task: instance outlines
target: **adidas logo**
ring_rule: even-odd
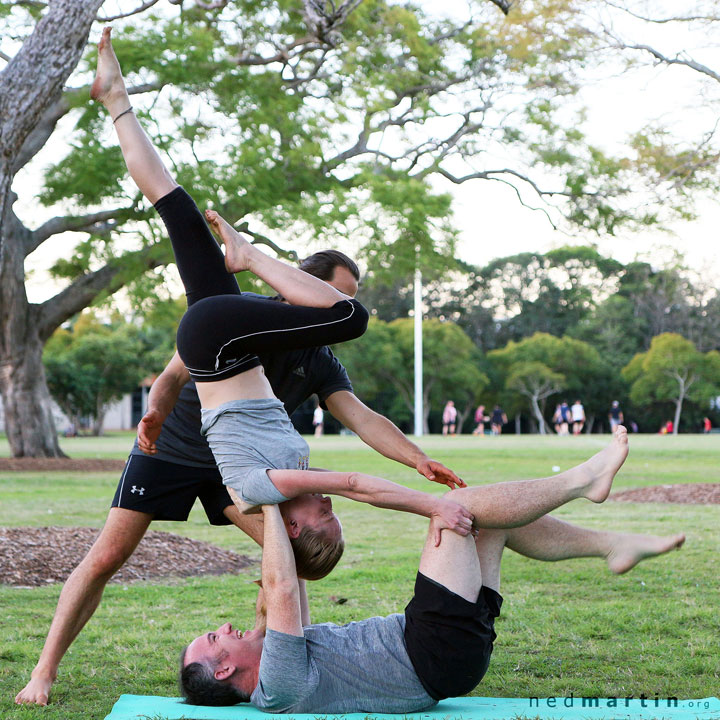
[[[301,365],[293,371],[293,375],[294,374],[302,378],[306,377],[304,369]]]

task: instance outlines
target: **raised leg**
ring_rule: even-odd
[[[115,126],[125,161],[131,176],[143,195],[153,204],[176,187],[177,183],[167,170],[152,144],[132,112],[125,112],[131,105],[120,67],[110,41],[111,27],[105,27],[98,48],[98,62],[96,76],[90,91],[92,98],[104,105],[112,119],[116,119]]]
[[[581,465],[552,477],[535,480],[499,483],[491,485],[453,490],[445,496],[461,504],[474,514],[476,526],[482,528],[503,528],[518,527],[530,523],[573,499],[584,497],[594,502],[602,502],[607,498],[615,475],[624,462],[628,452],[627,432],[624,427],[619,426],[609,446]]]
[[[100,602],[106,584],[132,554],[145,533],[152,519],[151,515],[119,508],[112,508],[101,533],[86,556],[70,575],[62,590],[53,620],[40,657],[27,685],[15,698],[15,703],[47,705],[51,688],[57,676],[59,664],[67,650],[95,611]]]
[[[630,570],[642,560],[658,556],[681,547],[685,539],[685,535],[681,533],[665,536],[659,536],[601,531],[583,528],[561,520],[550,515],[547,515],[525,526],[506,530],[506,546],[524,556],[543,561],[556,561],[580,557],[603,557],[612,573],[621,574]]]
[[[166,227],[172,244],[178,270],[186,290],[188,306],[207,296],[226,294],[239,294],[239,289],[233,275],[226,270],[224,257],[205,220],[192,199],[177,183],[167,169],[133,112],[124,113],[131,105],[118,62],[110,41],[110,28],[105,28],[98,48],[98,64],[96,77],[91,90],[92,97],[104,105],[113,119],[122,153],[131,177],[146,198],[154,204]]]
[[[250,271],[269,285],[292,305],[299,305],[316,308],[328,308],[349,297],[324,281],[301,270],[269,256],[248,242],[228,223],[216,211],[208,210],[205,214],[210,225],[226,246],[226,268],[231,272]]]
[[[423,552],[419,569],[422,573],[468,600],[475,601],[482,584],[500,592],[500,566],[503,548],[507,547],[525,556],[542,561],[557,561],[581,557],[603,557],[612,573],[619,574],[625,573],[643,560],[664,554],[683,545],[686,536],[681,533],[664,537],[590,530],[567,523],[551,516],[545,516],[523,527],[506,529],[479,529],[474,544],[474,552],[470,539],[453,533],[443,533],[441,545],[435,546],[432,524]]]

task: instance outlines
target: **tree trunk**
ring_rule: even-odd
[[[50,328],[39,306],[29,304],[25,290],[24,257],[35,248],[33,237],[13,213],[12,205],[16,198],[10,188],[19,163],[25,141],[37,125],[45,110],[60,97],[67,79],[75,68],[85,46],[91,25],[103,0],[54,0],[20,49],[0,73],[0,390],[3,399],[6,431],[13,457],[55,457],[63,455],[59,447],[42,361],[42,345],[57,324]]]
[[[470,400],[466,405],[462,412],[458,411],[456,426],[456,434],[461,436],[463,426],[465,421],[469,415],[472,411],[475,404],[474,400]]]
[[[587,434],[591,434],[592,432],[595,421],[595,416],[594,414],[587,417],[586,418],[586,424],[585,431]]]
[[[103,403],[98,403],[96,413],[92,425],[92,436],[98,437],[103,434],[104,422],[107,410],[107,405]]]
[[[532,409],[538,424],[539,435],[545,435],[547,426],[541,410],[539,406],[537,397],[532,394],[531,401]]]
[[[684,399],[684,395],[682,393],[675,402],[676,406],[674,417],[673,428],[673,435],[677,435],[679,430],[679,423],[681,415],[682,407]]]
[[[37,336],[13,348],[15,352],[11,356],[0,357],[0,390],[3,399],[6,433],[13,457],[65,457],[64,453],[60,450],[54,421],[51,411],[51,398],[47,388],[42,360],[42,343]]]
[[[516,435],[520,435],[521,433],[521,417],[522,417],[520,413],[515,414],[515,431]]]

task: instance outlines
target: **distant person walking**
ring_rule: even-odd
[[[571,408],[573,435],[578,435],[582,432],[586,419],[584,408],[580,400],[577,399]]]
[[[484,435],[485,429],[485,424],[489,419],[489,417],[485,415],[485,405],[479,405],[475,412],[474,421],[475,419],[476,426],[472,434],[475,435]]]
[[[324,412],[321,406],[318,404],[315,409],[313,415],[314,436],[319,437],[323,435],[324,431]]]
[[[624,416],[622,410],[620,406],[619,401],[615,400],[612,403],[608,416],[610,424],[610,429],[611,433],[614,433],[615,429],[624,422]]]
[[[457,410],[454,405],[454,401],[448,400],[444,408],[442,418],[443,427],[442,432],[443,435],[455,435],[457,414]]]
[[[491,425],[491,430],[493,435],[502,435],[503,426],[508,422],[506,415],[500,406],[496,404],[490,417]]]
[[[710,433],[712,429],[712,425],[711,421],[708,417],[704,417],[703,420],[703,432],[704,434],[708,434]]]
[[[567,402],[562,404],[557,404],[553,415],[552,420],[555,430],[558,435],[568,435],[568,424],[564,408],[563,407],[567,408]]]

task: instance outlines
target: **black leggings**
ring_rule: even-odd
[[[226,270],[223,255],[193,199],[179,186],[155,204],[168,230],[181,278],[185,286],[189,307],[178,328],[177,339],[178,352],[194,380],[202,383],[225,379],[260,365],[256,353],[277,352],[321,346],[351,340],[363,334],[367,326],[368,314],[364,307],[355,300],[343,300],[328,308],[314,308],[288,304],[249,294],[241,294],[233,275]]]
[[[191,196],[182,187],[178,187],[158,200],[154,205],[164,223],[171,241],[177,267],[186,292],[188,306],[192,306],[197,301],[209,296],[231,294],[239,295],[240,291],[234,275],[226,270],[224,256],[205,220]]]

